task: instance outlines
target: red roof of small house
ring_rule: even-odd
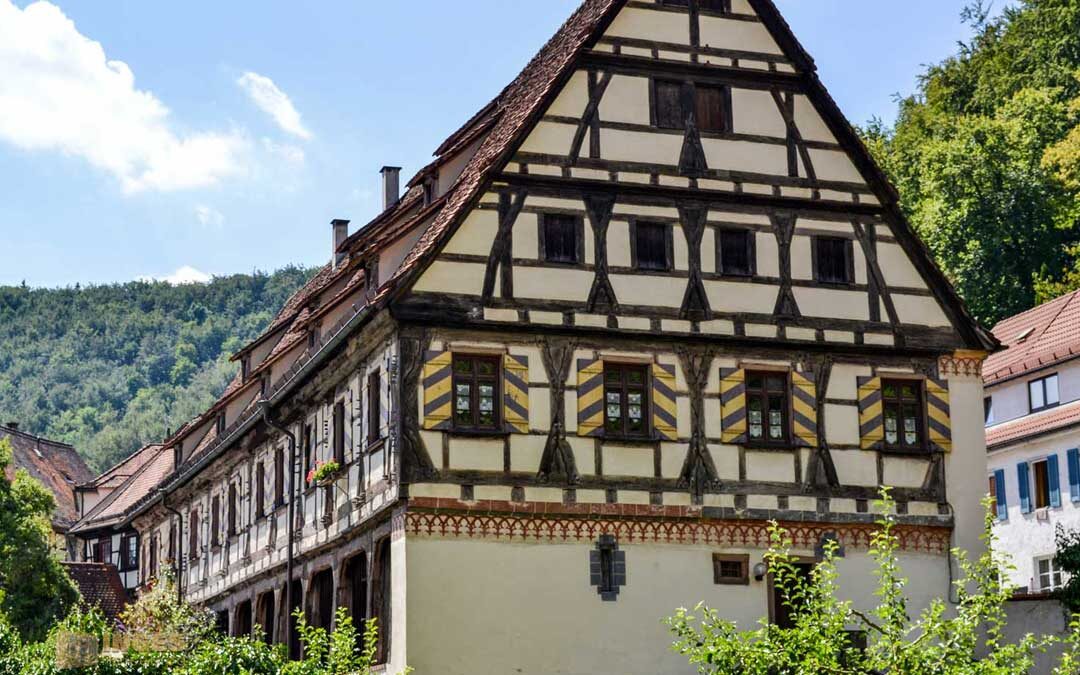
[[[109,622],[115,622],[126,606],[128,600],[127,593],[120,578],[117,568],[113,564],[86,562],[63,562],[66,570],[78,588],[85,603],[92,607],[99,607]]]
[[[136,460],[140,467],[72,526],[71,532],[83,532],[111,526],[123,521],[130,508],[152,493],[159,484],[173,469],[173,453],[159,444],[152,444],[140,449],[136,454],[143,456]]]
[[[991,355],[984,364],[983,373],[984,383],[989,385],[1063,362],[1080,356],[1080,291],[1075,291],[1003,320],[994,327],[992,332],[1007,348]]]
[[[94,479],[93,473],[71,445],[50,440],[6,427],[0,427],[0,438],[10,441],[13,451],[13,460],[6,473],[9,480],[13,478],[17,469],[25,469],[29,475],[43,484],[53,495],[56,505],[52,520],[53,528],[65,532],[78,518],[74,492],[77,485]]]
[[[986,437],[988,450],[1006,445],[1013,442],[1069,428],[1080,424],[1080,400],[1054,408],[1018,418],[987,428]]]

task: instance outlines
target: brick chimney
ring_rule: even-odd
[[[380,171],[383,181],[383,210],[385,211],[397,203],[400,197],[400,167],[384,166]]]
[[[331,259],[334,270],[338,267],[345,257],[345,253],[338,251],[348,236],[348,230],[349,220],[339,219],[331,220],[332,232],[332,254]]]

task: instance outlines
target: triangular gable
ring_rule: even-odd
[[[394,297],[398,297],[416,282],[418,275],[445,246],[469,213],[477,206],[494,177],[504,170],[538,125],[549,108],[579,70],[583,61],[595,57],[585,52],[601,41],[625,8],[637,8],[650,3],[631,0],[586,0],[496,102],[498,121],[447,197],[447,204],[405,259],[393,278]],[[734,0],[734,4],[755,13],[787,64],[768,67],[780,79],[789,67],[828,129],[873,197],[868,202],[878,202],[896,235],[897,242],[941,306],[952,325],[969,348],[993,349],[997,342],[971,318],[964,305],[898,207],[896,193],[821,82],[810,59],[771,0]],[[701,162],[701,157],[691,156],[688,163]],[[676,150],[685,153],[687,149],[681,145]]]

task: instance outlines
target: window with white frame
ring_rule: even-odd
[[[1054,374],[1029,382],[1029,394],[1030,412],[1036,412],[1050,408],[1058,405],[1060,401],[1058,385],[1058,375]]]
[[[986,396],[984,399],[984,422],[985,426],[990,426],[994,424],[994,417],[993,400],[992,396]]]
[[[1035,559],[1037,576],[1037,588],[1041,591],[1052,591],[1060,589],[1063,586],[1064,576],[1061,570],[1055,563],[1053,556],[1048,556]]]

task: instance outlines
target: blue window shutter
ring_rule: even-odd
[[[996,489],[997,507],[997,520],[1004,521],[1008,519],[1008,510],[1005,489],[1005,471],[1000,469],[994,472],[995,485]]]
[[[1017,465],[1018,482],[1021,512],[1026,514],[1032,512],[1032,503],[1030,497],[1029,470],[1029,466],[1025,461]]]
[[[1061,506],[1061,497],[1059,468],[1057,454],[1047,457],[1047,470],[1049,487],[1050,507],[1057,508]]]
[[[1075,448],[1067,451],[1068,476],[1069,480],[1071,501],[1075,502],[1080,501],[1080,450]]]

